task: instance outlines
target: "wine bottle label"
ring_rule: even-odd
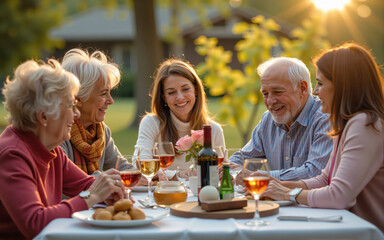
[[[216,165],[211,165],[210,167],[209,165],[210,178],[209,185],[213,186],[217,188],[218,188],[219,184],[219,173],[218,166]]]
[[[234,193],[233,192],[231,193],[222,193],[222,198],[220,199],[225,200],[229,200],[234,198]]]
[[[219,184],[219,173],[218,166],[216,165],[211,165],[213,166],[209,166],[209,184],[207,184],[215,187],[218,188]],[[202,183],[201,178],[202,180],[201,171],[201,166],[199,165],[197,165],[197,185],[198,193],[199,193],[202,187],[205,187],[200,183]]]

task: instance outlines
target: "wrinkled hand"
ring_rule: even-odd
[[[156,184],[154,183],[155,181],[159,182],[160,181],[164,181],[165,179],[165,175],[163,171],[158,171],[158,172],[152,179],[151,185],[152,185]]]
[[[148,184],[148,182],[146,178],[142,175],[141,176],[139,182],[135,185],[138,186],[147,186]]]
[[[184,179],[187,180],[189,179],[189,169],[183,170],[177,169],[177,171],[175,175],[178,179],[179,181],[179,179],[184,180]]]
[[[292,189],[283,186],[280,181],[273,178],[269,183],[268,187],[262,195],[273,199],[278,201],[289,200],[289,193],[291,190]]]
[[[122,198],[126,198],[128,197],[123,184],[118,170],[114,169],[109,169],[99,175],[91,186],[88,190],[93,196],[93,200],[97,202],[90,205],[92,205],[99,202],[106,201],[110,203],[114,202]]]

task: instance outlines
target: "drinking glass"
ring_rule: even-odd
[[[239,187],[236,183],[236,179],[237,175],[241,172],[242,168],[241,166],[235,165],[231,165],[230,168],[230,173],[231,175],[234,179],[234,198],[240,198],[244,196],[238,192],[241,191],[243,190],[243,187],[240,185]],[[244,158],[243,154],[240,148],[228,148],[230,149],[225,149],[224,160],[225,162],[229,162],[229,158],[236,153],[236,157],[239,158],[240,158],[241,162],[243,162]]]
[[[218,156],[218,167],[222,167],[222,164],[224,160],[224,148],[221,146],[217,147],[213,147],[213,148],[216,152]]]
[[[148,194],[144,201],[148,203],[154,202],[153,199],[151,188],[151,184],[152,178],[156,175],[160,168],[160,159],[154,157],[153,155],[154,149],[148,149],[139,147],[138,151],[134,151],[138,153],[136,160],[136,165],[138,165],[142,175],[147,179],[148,183]]]
[[[134,167],[129,169],[121,170],[120,172],[121,180],[124,185],[127,192],[128,196],[130,196],[132,188],[138,183],[141,177],[140,165],[136,165],[140,168],[136,168]],[[123,155],[123,158],[118,159],[118,161],[127,161],[129,164],[134,157],[131,155]],[[118,164],[119,163],[115,164],[118,165]]]
[[[255,211],[254,218],[250,221],[246,222],[245,225],[250,226],[263,226],[269,223],[261,220],[258,208],[259,200],[260,195],[267,189],[270,180],[269,175],[269,166],[267,160],[268,159],[253,158],[249,159],[245,159],[243,167],[243,178],[244,184],[246,188],[253,196],[255,200]],[[263,171],[263,175],[257,175],[258,170]]]
[[[157,142],[155,143],[154,152],[154,156],[152,157],[160,159],[160,167],[164,173],[165,177],[164,181],[169,181],[167,175],[167,170],[170,165],[174,162],[175,153],[173,143],[164,141],[165,142]]]

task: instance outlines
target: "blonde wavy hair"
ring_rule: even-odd
[[[37,112],[42,111],[46,114],[52,116],[57,120],[60,116],[60,106],[63,97],[71,95],[76,95],[80,87],[79,79],[71,73],[63,70],[59,62],[51,58],[46,65],[44,62],[37,62],[33,60],[26,61],[17,67],[14,73],[14,78],[7,77],[2,92],[5,98],[4,104],[5,108],[9,113],[7,120],[16,128],[22,130],[34,130],[38,122],[36,116]]]
[[[78,48],[75,48],[68,51],[63,58],[62,65],[64,69],[71,72],[77,76],[80,81],[81,85],[80,91],[77,96],[80,100],[84,101],[88,100],[98,81],[101,81],[106,88],[110,82],[112,90],[119,84],[121,76],[118,65],[110,61],[104,53],[100,51],[94,51],[91,55],[87,50],[83,50]]]

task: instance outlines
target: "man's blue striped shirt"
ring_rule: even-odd
[[[251,140],[244,146],[242,150],[244,158],[267,158],[271,169],[270,173],[272,177],[282,180],[297,180],[310,178],[320,174],[322,169],[326,166],[332,149],[332,141],[328,136],[326,132],[329,130],[328,115],[321,112],[321,105],[320,101],[317,97],[309,96],[305,105],[298,117],[288,130],[284,124],[279,124],[274,121],[269,111],[264,113],[259,123],[253,131]],[[240,153],[235,153],[229,160],[234,163],[239,164],[243,164],[242,160],[238,157]]]

